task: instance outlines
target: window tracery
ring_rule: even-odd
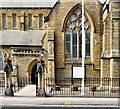
[[[72,12],[69,17],[66,23],[65,33],[66,37],[66,58],[81,58],[82,56],[82,13],[80,9],[78,7],[76,10],[72,11]],[[84,23],[85,37],[86,41],[85,39],[85,54],[86,58],[90,58],[90,39],[91,35],[90,32],[91,34],[90,28],[90,24],[87,17],[85,15],[84,17]]]

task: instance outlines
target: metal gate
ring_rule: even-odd
[[[4,95],[5,89],[5,77],[0,77],[0,95]]]

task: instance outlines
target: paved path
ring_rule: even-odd
[[[120,108],[114,107],[2,107],[2,109],[118,109]]]
[[[26,87],[23,87],[22,90],[20,90],[13,94],[16,96],[27,96],[36,97],[36,85],[26,85]]]
[[[53,106],[55,107],[60,106],[58,107],[62,106],[61,107],[65,106],[74,107],[72,106],[77,107],[83,107],[87,106],[90,107],[94,106],[99,107],[118,107],[119,103],[119,101],[120,97],[119,99],[117,98],[82,98],[78,97],[80,98],[70,97],[49,97],[45,98],[39,97],[8,97],[0,96],[1,104],[1,105],[6,107],[11,106],[19,106],[17,107],[21,106],[34,107],[44,106],[43,107]]]

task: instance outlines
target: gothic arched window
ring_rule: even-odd
[[[66,23],[65,34],[66,36],[65,40],[66,38],[66,58],[81,58],[82,56],[82,13],[80,9],[78,7],[76,10],[72,11],[72,12],[69,17]],[[89,52],[91,52],[90,49],[91,49],[90,46],[90,40],[91,34],[89,22],[86,16],[84,16],[84,20],[85,36],[85,54],[86,58],[90,58],[91,53]]]

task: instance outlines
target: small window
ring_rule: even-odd
[[[0,70],[3,70],[3,63],[2,52],[0,50]]]
[[[3,28],[6,28],[6,14],[3,14]]]
[[[29,28],[32,28],[32,15],[29,15]]]
[[[43,15],[39,15],[39,28],[43,28]]]
[[[13,28],[16,28],[16,15],[13,15]]]

